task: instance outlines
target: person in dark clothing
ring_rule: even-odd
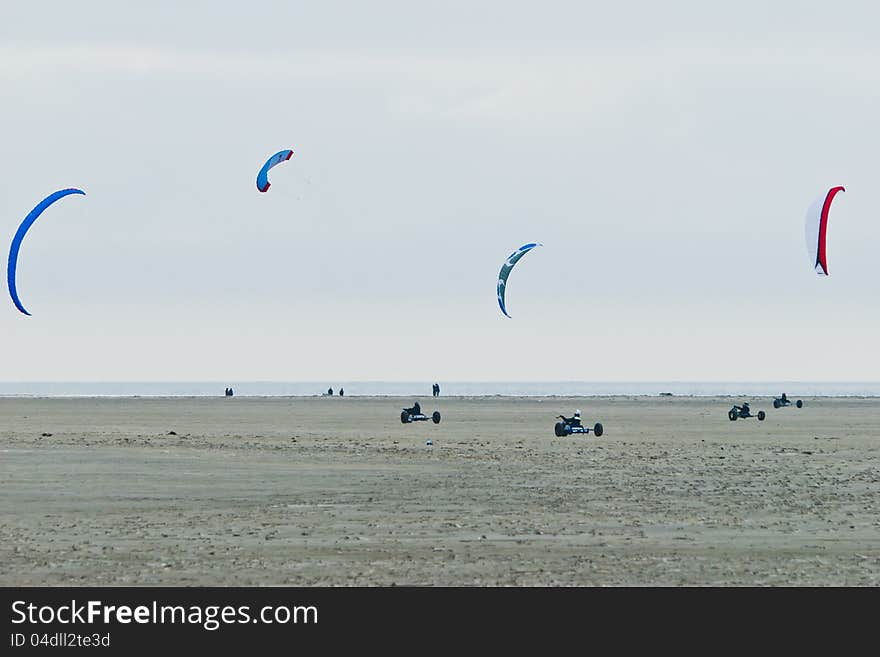
[[[419,402],[415,401],[413,406],[404,410],[411,415],[417,415],[421,414],[421,408]]]
[[[339,390],[339,396],[344,396],[344,390],[345,389],[341,388]]]
[[[333,391],[332,387],[329,387],[327,393],[325,393],[329,396],[331,396],[333,395]]]
[[[582,426],[581,419],[580,410],[578,409],[571,418],[566,417],[563,415],[558,416],[563,422],[572,426]]]

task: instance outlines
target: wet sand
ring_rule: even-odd
[[[765,408],[768,420],[727,420],[731,398],[458,398],[420,399],[424,411],[441,410],[443,422],[401,425],[398,413],[410,398],[0,399],[0,585],[880,585],[880,399],[805,399],[805,408],[772,409],[771,399],[752,399],[752,412]],[[554,416],[582,408],[585,423],[604,422],[605,436],[554,437]]]

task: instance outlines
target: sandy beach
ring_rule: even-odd
[[[880,585],[880,399],[805,398],[805,407],[774,410],[770,399],[752,399],[752,411],[767,410],[767,421],[726,419],[733,398],[420,398],[424,411],[441,410],[442,423],[400,424],[399,411],[411,398],[231,398],[0,399],[0,585],[845,585]],[[602,421],[605,435],[554,437],[554,415],[582,408],[585,424]]]

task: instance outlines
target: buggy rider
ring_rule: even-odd
[[[416,400],[413,406],[409,408],[403,409],[411,415],[420,415],[421,411],[420,404]]]
[[[578,408],[572,417],[568,418],[564,416],[561,416],[564,423],[568,424],[571,426],[582,426],[581,421],[581,412]]]

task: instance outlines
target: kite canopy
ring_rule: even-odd
[[[272,156],[267,160],[258,173],[256,181],[256,186],[260,192],[266,192],[270,186],[268,179],[268,172],[277,165],[290,159],[293,154],[293,150],[282,150]]]
[[[838,192],[845,191],[844,187],[838,186],[832,188],[826,193],[818,198],[809,208],[806,215],[805,225],[806,245],[811,264],[814,268],[816,273],[821,276],[828,276],[826,245],[826,233],[831,204]]]
[[[505,303],[505,297],[507,280],[511,271],[518,261],[527,253],[534,248],[543,245],[536,243],[530,243],[522,246],[509,256],[501,268],[497,284],[497,292],[498,302],[501,309],[505,316],[510,317],[506,310]]]
[[[26,234],[32,225],[45,209],[63,197],[73,194],[85,195],[84,191],[74,188],[70,188],[54,192],[41,201],[25,218],[19,227],[11,243],[8,260],[7,279],[9,292],[13,302],[18,310],[26,315],[31,315],[22,305],[18,296],[16,285],[16,273],[18,256],[21,244]]]

